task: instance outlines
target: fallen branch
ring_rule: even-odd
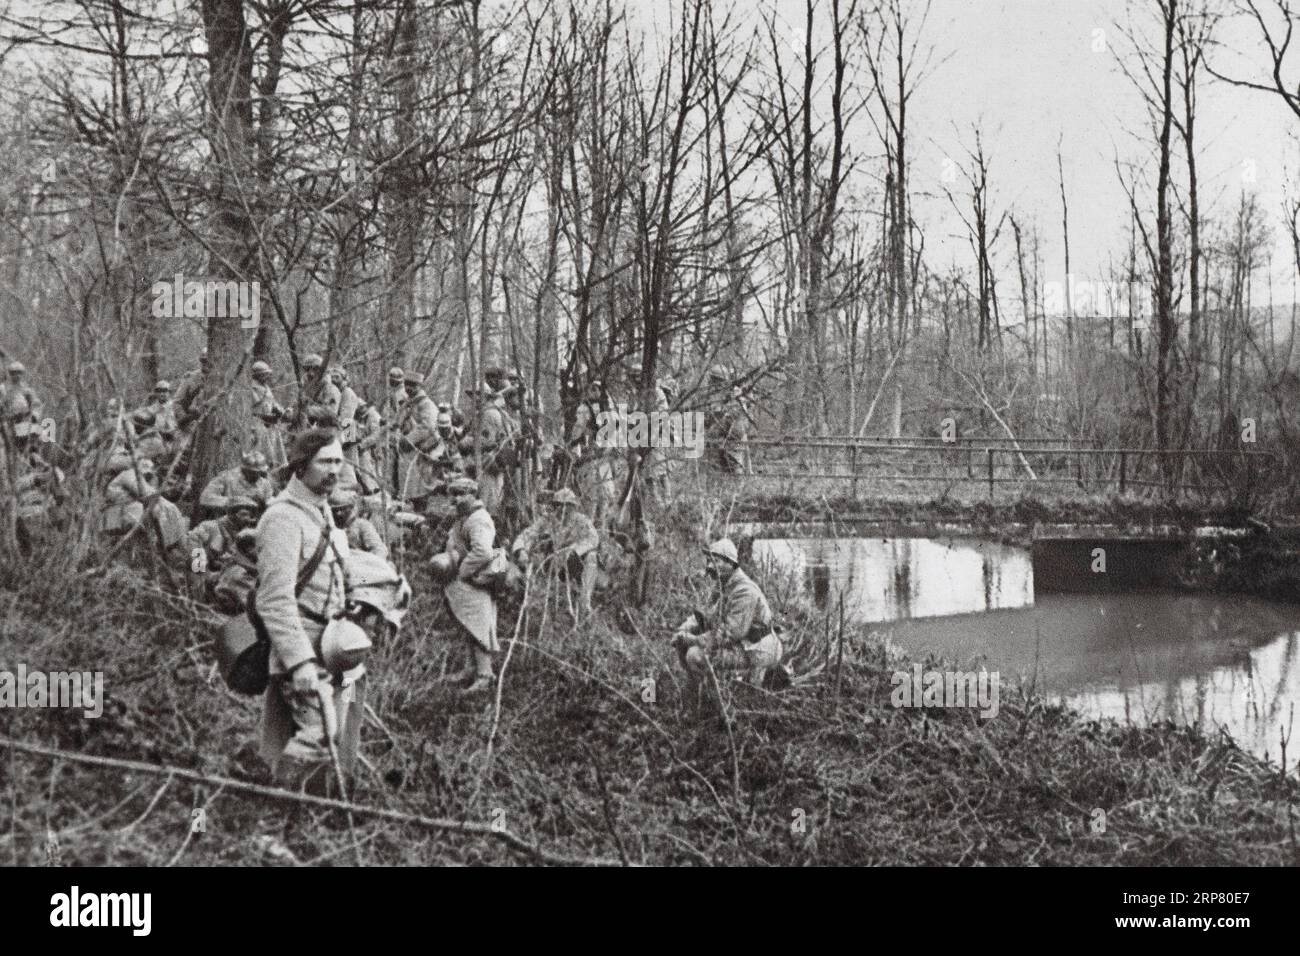
[[[340,800],[301,793],[165,765],[72,752],[0,737],[0,745],[14,751],[90,765],[173,777],[220,787],[230,791],[303,804],[424,827],[428,829],[486,836],[497,839],[513,849],[547,863],[562,865],[621,866],[620,861],[601,858],[570,857],[548,851],[508,830],[499,830],[492,825],[435,818],[384,808],[362,805]]]

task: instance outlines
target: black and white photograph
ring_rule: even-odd
[[[0,0],[0,867],[52,886],[32,923],[150,935],[149,894],[113,894],[112,873],[136,873],[158,888],[255,868],[995,868],[1003,874],[1109,868],[1087,915],[1115,936],[1149,927],[1227,932],[1251,927],[1249,874],[1300,862],[1300,2],[1269,0]]]

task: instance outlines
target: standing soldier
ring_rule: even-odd
[[[173,400],[179,429],[186,430],[198,418],[200,411],[198,401],[209,365],[207,349],[200,352],[198,368],[190,371],[183,376],[178,386]]]
[[[305,417],[309,425],[317,423],[324,424],[332,422],[334,427],[338,427],[341,393],[331,380],[324,374],[324,360],[319,354],[310,353],[302,361]]]
[[[384,443],[388,440],[383,418],[377,408],[362,400],[358,405],[353,417],[353,427],[356,440],[357,457],[356,470],[361,493],[368,495],[383,490],[385,473],[380,463],[384,454]]]
[[[327,499],[337,483],[343,460],[342,447],[334,430],[311,429],[296,436],[283,471],[288,480],[285,489],[273,499],[257,526],[258,580],[255,595],[256,609],[270,642],[270,679],[265,698],[261,751],[280,786],[322,788],[329,776],[331,740],[338,741],[339,716],[346,716],[347,704],[334,686],[341,676],[328,671],[321,643],[327,624],[345,608],[347,536],[334,526]]]
[[[405,380],[406,400],[400,427],[402,435],[398,446],[402,453],[403,477],[399,495],[403,499],[416,503],[416,499],[427,497],[429,491],[424,489],[421,477],[421,466],[420,453],[431,451],[437,443],[437,408],[423,387],[423,380],[417,372],[407,372]]]
[[[470,655],[465,668],[446,677],[450,682],[459,683],[473,676],[474,680],[466,689],[466,693],[481,693],[489,690],[494,682],[493,655],[499,651],[496,598],[491,584],[482,578],[491,563],[496,531],[492,518],[477,495],[478,486],[474,479],[463,477],[454,480],[448,487],[458,518],[449,535],[445,552],[434,558],[436,572],[445,581],[444,594],[446,606]]]
[[[482,392],[472,389],[467,389],[467,394],[480,399],[482,406],[471,435],[466,436],[461,443],[461,450],[467,460],[479,461],[481,456],[481,472],[479,476],[480,497],[488,511],[495,517],[500,513],[504,487],[504,474],[509,453],[508,446],[515,432],[514,422],[507,410],[504,396],[501,391],[492,390],[491,381],[504,381],[504,372],[493,367],[488,373],[500,373],[500,378],[491,379]]]
[[[721,538],[704,550],[709,574],[719,586],[719,599],[708,612],[696,611],[680,626],[673,639],[680,660],[690,676],[692,688],[697,690],[701,679],[709,669],[744,672],[750,684],[760,686],[767,671],[780,665],[784,648],[773,626],[773,616],[768,601],[758,585],[741,570],[737,549],[729,538]]]
[[[13,429],[18,449],[23,450],[36,443],[35,437],[39,432],[43,404],[33,388],[25,382],[26,367],[19,361],[13,361],[8,366],[9,385],[2,391],[4,414]]]
[[[268,474],[269,466],[266,458],[261,452],[254,450],[242,453],[240,465],[221,472],[212,479],[203,490],[199,503],[206,517],[216,517],[225,512],[234,498],[247,497],[259,501],[263,507],[269,502],[274,494],[274,489]]]
[[[288,418],[286,411],[277,401],[273,389],[273,375],[271,367],[265,362],[258,360],[251,366],[252,390],[252,449],[262,452],[271,468],[279,468],[286,462],[286,455],[280,427]]]

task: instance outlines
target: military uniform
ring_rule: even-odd
[[[707,612],[692,615],[679,629],[678,652],[685,666],[688,649],[693,646],[702,649],[714,670],[745,670],[750,683],[758,685],[769,668],[779,665],[784,649],[773,627],[773,617],[769,603],[759,587],[737,564],[733,564],[731,572],[722,583],[719,599]]]
[[[199,415],[196,403],[201,393],[204,374],[201,369],[194,369],[184,375],[178,385],[174,395],[173,402],[178,418],[179,427],[184,428]]]
[[[371,521],[363,517],[356,517],[349,524],[346,530],[349,546],[355,552],[363,552],[372,554],[387,560],[389,555],[388,548],[382,536]]]
[[[248,497],[263,503],[269,502],[274,494],[274,487],[269,477],[260,478],[254,482],[249,482],[243,477],[241,466],[235,466],[220,473],[211,480],[204,489],[200,497],[200,506],[213,512],[222,512],[228,507],[231,499],[238,497]]]
[[[17,384],[8,383],[0,386],[0,396],[3,400],[4,413],[14,430],[15,437],[22,441],[37,431],[43,412],[43,403],[33,388],[25,383]]]
[[[345,603],[345,582],[342,563],[348,554],[347,534],[336,528],[325,498],[312,492],[295,476],[273,500],[257,525],[258,579],[255,602],[271,644],[270,664],[271,682],[266,691],[261,752],[282,784],[296,785],[329,762],[329,750],[320,698],[314,693],[296,692],[287,674],[302,663],[321,656],[320,639],[329,618],[342,611]],[[299,594],[295,595],[297,577],[318,549],[323,533],[329,536],[323,557]],[[333,701],[341,726],[353,717],[349,696],[337,683],[333,686]]]
[[[512,554],[520,564],[535,563],[551,555],[564,555],[564,563],[555,569],[566,584],[577,580],[581,584],[580,607],[589,611],[599,569],[600,536],[590,517],[570,506],[562,516],[552,511],[545,513],[519,533],[511,547]]]
[[[470,582],[492,561],[496,525],[480,500],[474,503],[472,510],[457,520],[448,537],[446,553],[451,555],[458,576],[443,589],[449,612],[466,634],[484,651],[492,653],[499,651],[496,601],[492,592]]]
[[[409,500],[427,493],[421,477],[419,452],[430,452],[438,443],[436,406],[422,387],[405,401],[401,421],[401,430],[404,440],[414,447],[414,451],[408,450],[402,454],[403,480],[399,495],[404,499]]]
[[[204,555],[203,567],[209,572],[215,573],[220,571],[234,548],[237,530],[229,516],[203,521],[191,528],[185,537],[185,550],[191,561],[191,570],[197,552],[202,551]]]
[[[282,434],[279,426],[285,415],[285,410],[277,401],[272,387],[268,383],[254,382],[251,387],[252,397],[252,435],[249,447],[262,453],[266,457],[270,467],[275,470],[286,463],[286,453]]]

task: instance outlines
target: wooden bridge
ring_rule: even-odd
[[[754,439],[726,448],[739,467],[728,467],[723,449],[706,448],[702,462],[709,469],[710,481],[736,485],[741,493],[858,499],[862,496],[950,495],[961,488],[963,497],[993,498],[1031,494],[1061,498],[1116,494],[1203,503],[1243,501],[1279,480],[1280,458],[1272,452],[1245,448],[1166,450],[1102,446],[1098,443],[1046,438],[1023,439],[963,438],[948,440],[933,437],[875,438],[823,436]]]

